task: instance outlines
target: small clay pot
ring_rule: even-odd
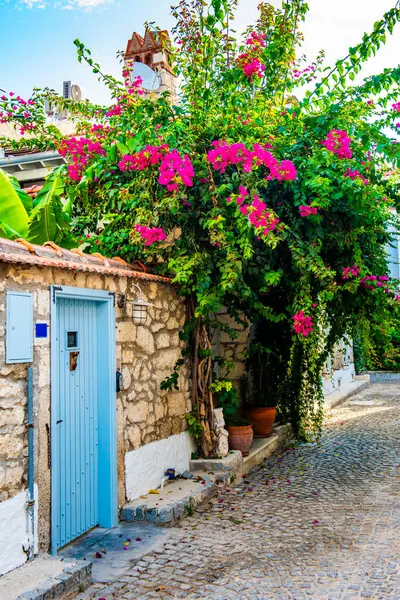
[[[246,413],[247,419],[253,424],[254,437],[258,438],[261,437],[268,437],[271,433],[273,425],[275,421],[276,415],[276,407],[249,407]]]
[[[243,456],[248,456],[250,448],[253,438],[253,430],[252,425],[245,425],[243,426],[236,426],[226,427],[229,434],[229,448],[232,450],[240,450]]]

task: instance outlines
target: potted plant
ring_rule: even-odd
[[[247,420],[242,418],[238,415],[239,405],[237,394],[237,390],[234,386],[232,381],[226,380],[217,380],[212,385],[212,390],[214,394],[217,406],[223,409],[226,428],[229,435],[229,448],[232,450],[240,450],[243,456],[248,456],[251,444],[253,440],[253,429],[251,423]]]
[[[248,406],[246,413],[248,419],[252,424],[254,433],[254,437],[258,438],[263,437],[267,437],[271,434],[272,428],[276,418],[277,411],[276,406]]]

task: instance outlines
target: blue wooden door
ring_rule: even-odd
[[[98,455],[99,443],[99,363],[98,359],[99,313],[99,303],[90,300],[59,297],[57,301],[56,345],[57,376],[56,380],[57,390],[53,425],[56,429],[55,452],[52,457],[57,477],[55,482],[56,492],[54,496],[57,506],[53,507],[56,547],[61,548],[99,523],[99,498],[98,481],[99,459]]]

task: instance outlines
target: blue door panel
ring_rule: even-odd
[[[56,452],[52,459],[57,461],[56,470],[58,479],[56,483],[58,503],[55,508],[56,532],[56,547],[60,548],[98,524],[99,512],[98,474],[99,470],[98,455],[99,412],[98,331],[99,326],[98,303],[90,300],[59,297],[57,301],[57,375],[58,389],[56,405]],[[78,352],[77,366],[75,370],[71,370],[70,354]],[[67,336],[68,332],[76,332],[77,346],[70,342],[74,335]]]

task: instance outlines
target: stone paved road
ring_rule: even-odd
[[[374,401],[374,405],[356,405],[349,402],[334,410],[327,420],[320,445],[302,445],[267,460],[264,466],[251,472],[243,484],[228,491],[215,500],[211,512],[196,513],[171,530],[172,537],[160,552],[147,555],[116,583],[106,586],[97,585],[79,596],[79,600],[96,600],[100,598],[126,600],[154,598],[204,598],[216,600],[251,599],[303,600],[307,599],[330,600],[364,598],[400,600],[400,386],[396,384],[376,384],[353,397],[351,401]]]

